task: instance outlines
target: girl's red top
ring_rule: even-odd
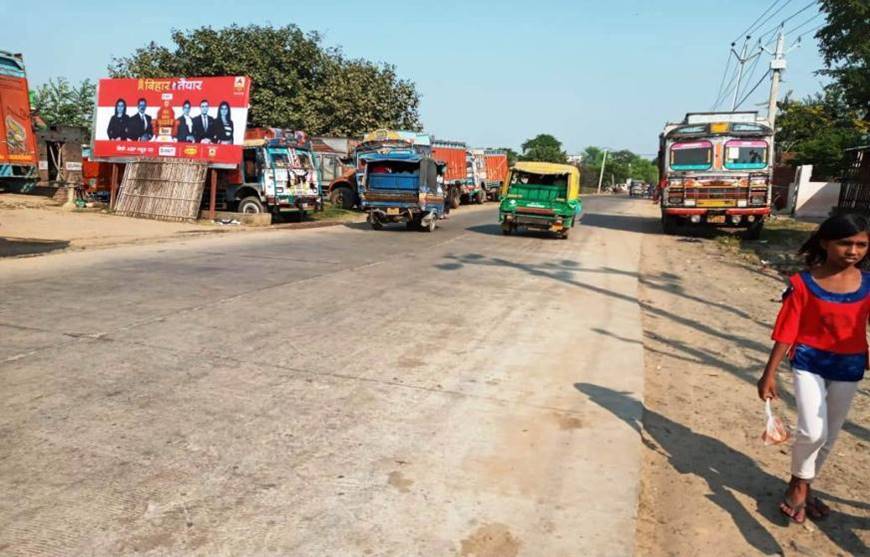
[[[772,336],[773,340],[791,345],[790,356],[793,367],[818,374],[830,380],[855,381],[862,379],[867,363],[868,346],[866,336],[866,327],[870,313],[870,273],[862,272],[861,287],[854,292],[844,294],[828,292],[817,283],[807,270],[789,277],[790,284],[783,296],[783,304],[777,318]]]

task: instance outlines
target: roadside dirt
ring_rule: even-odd
[[[814,489],[834,510],[824,522],[789,525],[776,510],[789,474],[789,447],[765,447],[759,438],[764,426],[764,410],[755,393],[755,382],[768,356],[770,332],[785,279],[751,257],[735,257],[721,241],[657,235],[655,220],[650,217],[643,245],[639,298],[643,312],[645,363],[644,457],[638,522],[637,553],[644,556],[723,555],[867,555],[870,538],[870,480],[867,476],[870,439],[870,392],[863,381],[835,450]],[[781,398],[774,408],[793,426],[795,418],[790,372],[783,367],[780,374]]]

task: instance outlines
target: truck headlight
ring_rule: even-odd
[[[764,205],[766,202],[766,195],[753,195],[750,199],[750,203],[753,205]]]
[[[669,197],[668,200],[668,204],[671,205],[678,205],[682,204],[683,200],[681,197]]]
[[[686,199],[684,202],[685,206],[689,207],[693,207],[696,206],[696,200],[694,199]]]
[[[747,200],[745,199],[738,199],[737,202],[737,207],[742,208],[748,207],[747,206]]]

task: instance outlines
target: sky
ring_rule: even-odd
[[[400,76],[415,82],[421,95],[420,111],[425,130],[439,138],[463,141],[474,147],[518,147],[527,139],[548,132],[562,141],[568,153],[580,153],[588,144],[653,156],[664,122],[680,120],[686,112],[711,110],[719,90],[731,43],[770,6],[773,17],[758,29],[762,33],[804,7],[808,8],[786,23],[785,30],[799,27],[785,39],[789,48],[795,37],[824,21],[810,0],[731,0],[727,2],[700,2],[696,0],[547,0],[453,1],[329,0],[268,2],[244,0],[169,4],[91,0],[87,2],[0,0],[0,20],[19,23],[4,26],[0,49],[24,53],[31,88],[59,75],[76,81],[106,77],[111,58],[125,56],[151,41],[169,45],[171,29],[253,24],[293,25],[323,34],[325,46],[340,46],[346,55],[395,65]],[[803,36],[799,47],[789,52],[781,91],[801,98],[820,90],[824,81],[813,73],[823,66],[812,32]],[[770,82],[764,80],[741,108],[765,111]],[[745,79],[747,93],[766,70],[770,57],[764,54],[751,78]]]

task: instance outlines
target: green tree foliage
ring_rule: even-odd
[[[32,91],[32,108],[47,125],[56,125],[75,126],[90,129],[92,125],[92,119],[95,102],[95,84],[87,79],[76,85],[71,84],[66,78],[61,77],[51,80]]]
[[[855,146],[863,141],[863,135],[870,132],[870,123],[863,119],[861,112],[850,107],[842,90],[836,86],[829,86],[820,94],[802,100],[792,100],[788,96],[778,104],[780,113],[777,119],[777,149],[781,152],[788,152],[793,156],[788,161],[794,165],[814,164],[814,176],[830,178],[837,177],[842,169],[844,149]]]
[[[553,136],[548,134],[540,134],[535,137],[526,141],[521,145],[523,153],[519,156],[519,160],[528,161],[536,161],[558,163],[567,163],[567,155],[562,149],[562,143]]]
[[[305,33],[293,24],[280,27],[254,25],[244,26],[235,25],[222,29],[204,27],[187,31],[173,30],[171,48],[152,43],[138,49],[131,56],[114,59],[108,70],[113,77],[147,77],[248,75],[253,81],[249,125],[301,129],[316,135],[356,136],[380,127],[420,130],[419,95],[413,83],[398,76],[393,66],[346,58],[340,50],[323,46],[321,36],[315,32]]]
[[[642,157],[628,150],[621,150],[608,153],[605,162],[603,149],[593,146],[588,146],[583,153],[583,159],[581,167],[583,184],[589,188],[597,185],[603,161],[605,166],[603,185],[610,185],[614,183],[625,183],[628,178],[640,180],[651,184],[658,183],[658,169],[654,161]]]
[[[842,92],[843,100],[847,105],[860,112],[863,119],[870,120],[870,3],[866,0],[820,0],[820,10],[826,14],[826,25],[820,29],[816,35],[820,42],[820,47],[826,68],[819,73],[832,77]]]

